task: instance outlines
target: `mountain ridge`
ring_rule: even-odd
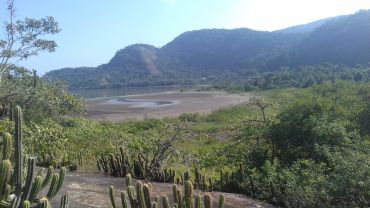
[[[258,31],[246,28],[230,29],[204,29],[184,32],[162,47],[158,48],[147,44],[134,44],[117,51],[108,63],[95,67],[64,68],[46,73],[44,77],[52,81],[61,80],[69,82],[71,88],[100,88],[128,86],[180,84],[203,84],[210,80],[216,80],[227,73],[238,75],[243,74],[251,70],[270,71],[276,70],[282,67],[295,67],[327,63],[349,65],[367,64],[370,60],[370,49],[366,46],[370,45],[370,10],[362,10],[354,14],[328,18],[310,23],[270,32],[264,31]]]

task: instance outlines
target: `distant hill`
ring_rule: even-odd
[[[118,51],[108,63],[95,67],[66,68],[48,72],[44,77],[50,80],[63,80],[68,82],[71,88],[104,88],[129,86],[184,84],[196,84],[219,83],[226,79],[231,80],[235,77],[245,76],[249,71],[259,71],[263,72],[276,70],[282,67],[300,67],[306,65],[314,65],[326,63],[337,64],[342,64],[347,66],[366,65],[370,62],[370,10],[362,10],[354,14],[325,19],[306,24],[271,32],[257,31],[249,29],[208,29],[185,32],[161,48],[157,48],[151,45],[141,44],[132,45]]]
[[[312,22],[305,24],[298,25],[289,27],[284,29],[278,30],[274,31],[276,32],[289,33],[309,33],[313,31],[327,22],[336,18],[342,17],[340,16],[336,16],[338,17],[333,17],[322,19]]]

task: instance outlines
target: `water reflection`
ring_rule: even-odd
[[[128,95],[145,94],[161,92],[169,92],[185,90],[194,90],[199,88],[203,86],[197,85],[186,85],[184,86],[159,86],[137,87],[116,88],[112,89],[85,89],[71,90],[71,92],[79,96],[86,98],[110,97],[123,96]]]

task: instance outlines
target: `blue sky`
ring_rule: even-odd
[[[36,57],[32,57],[22,64],[31,69],[36,69],[41,75],[47,71],[64,67],[95,66],[108,62],[116,51],[134,43],[145,43],[160,47],[170,41],[182,32],[206,28],[236,28],[247,27],[253,29],[270,31],[308,22],[327,17],[353,13],[360,9],[370,9],[370,0],[364,0],[103,0],[16,0],[17,18],[22,18],[26,17],[37,18],[48,16],[53,16],[59,23],[63,31],[52,37],[57,43],[58,47],[56,53],[42,53]],[[5,0],[1,0],[1,10],[0,16],[2,22],[6,16],[4,12]]]

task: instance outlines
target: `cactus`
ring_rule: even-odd
[[[177,189],[177,198],[178,196],[177,202],[178,200],[177,204],[178,208],[183,208],[184,207],[182,193],[181,189]]]
[[[165,208],[169,208],[169,202],[168,197],[164,195],[163,197],[162,195],[162,207]]]
[[[26,183],[23,189],[22,200],[24,202],[29,194],[31,188],[31,184],[33,177],[33,172],[35,163],[35,159],[33,158],[27,158],[27,170]]]
[[[149,185],[148,184],[144,184],[143,186],[143,190],[145,205],[146,208],[151,208],[152,204],[151,199],[151,195],[150,191],[151,189]]]
[[[146,207],[143,189],[143,185],[139,180],[136,185],[136,190],[138,203],[140,208],[146,208]]]
[[[15,120],[15,129],[14,134],[15,146],[14,144],[15,150],[14,158],[15,160],[14,171],[13,178],[14,176],[15,192],[16,196],[21,196],[22,192],[22,169],[23,165],[22,148],[22,113],[21,109],[18,105],[15,110],[15,116],[14,114]]]
[[[211,208],[212,206],[212,199],[210,195],[210,194],[207,193],[204,197],[204,207],[207,208]]]
[[[66,171],[63,167],[59,173],[52,174],[52,169],[49,167],[48,175],[43,179],[43,170],[40,171],[34,179],[34,173],[35,159],[24,156],[22,151],[22,111],[18,105],[14,110],[12,117],[14,118],[15,126],[13,137],[13,139],[10,134],[5,133],[1,144],[2,148],[2,160],[0,163],[0,208],[45,207],[50,207],[48,200],[54,197],[61,188],[63,183]],[[38,197],[38,195],[44,187],[45,188],[48,184],[52,177],[52,182],[49,187],[48,195],[43,197]],[[12,157],[15,161],[11,161]],[[25,164],[22,163],[26,160]]]
[[[12,154],[12,138],[10,134],[9,133],[5,133],[4,136],[3,140],[2,155],[2,160],[5,160],[10,159],[10,158]]]
[[[181,190],[174,184],[172,188],[174,200],[174,204],[170,205],[168,197],[164,195],[161,198],[162,207],[165,208],[173,207],[178,208],[186,208],[190,207],[195,208],[212,208],[212,199],[210,195],[206,194],[203,202],[201,195],[193,195],[193,187],[191,181],[185,181],[185,193],[183,197]],[[132,186],[127,187],[127,191],[130,202],[130,207],[126,200],[126,192],[121,192],[122,208],[159,208],[159,198],[157,195],[152,201],[150,191],[151,189],[149,184],[144,184],[140,181],[136,183],[136,189]],[[117,208],[118,206],[115,200],[115,192],[113,187],[110,187],[109,190],[110,200],[113,208]],[[219,201],[219,208],[224,208],[224,197],[225,196],[221,195]]]
[[[126,186],[131,186],[132,180],[131,174],[127,174],[126,177]]]
[[[30,202],[28,201],[24,201],[23,204],[23,208],[30,208]]]
[[[11,164],[9,160],[2,160],[0,164],[0,197],[1,201],[5,201],[9,198],[9,194],[7,190],[7,184],[9,181],[11,174]]]
[[[47,198],[42,198],[37,205],[37,208],[49,208],[50,207],[49,202]]]
[[[193,198],[193,186],[191,182],[190,181],[186,181],[185,184],[185,194],[184,198],[185,204],[185,208],[193,208],[194,203],[192,202],[194,201]]]
[[[218,208],[224,208],[224,196],[225,195],[221,194],[219,199]]]
[[[197,194],[195,198],[195,206],[193,207],[198,208],[202,208],[202,204],[200,195]]]
[[[179,202],[179,199],[177,191],[177,186],[174,184],[172,188],[173,195],[174,201],[176,204],[179,204],[180,200]]]
[[[109,194],[112,206],[112,208],[118,208],[115,198],[115,190],[113,186],[110,186],[109,189]]]
[[[125,192],[121,192],[121,198],[122,208],[128,208],[128,202],[127,204],[126,196]]]
[[[133,186],[129,186],[128,188],[127,186],[127,191],[130,202],[132,208],[136,208],[138,206],[138,202],[136,198],[135,192],[135,188]]]
[[[69,206],[69,198],[67,194],[66,194],[64,195],[63,195],[61,199],[61,203],[60,208],[68,208]]]

